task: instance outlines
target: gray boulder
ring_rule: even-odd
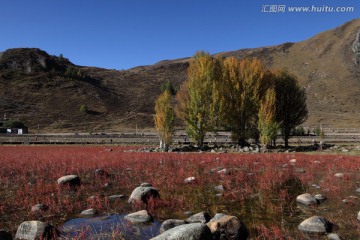
[[[207,225],[210,229],[214,237],[214,239],[231,239],[246,240],[248,237],[248,231],[246,227],[238,218],[234,216],[226,215],[214,221],[207,223]]]
[[[162,224],[160,228],[159,232],[162,233],[168,230],[177,226],[179,226],[187,223],[183,220],[177,219],[167,219],[169,220],[165,220]]]
[[[186,222],[191,223],[204,223],[202,224],[209,222],[210,218],[211,220],[211,215],[210,217],[209,213],[203,211],[203,212],[198,213],[193,215],[188,218],[187,218]]]
[[[310,233],[324,234],[327,233],[331,232],[334,226],[335,225],[324,218],[319,216],[313,216],[303,221],[298,227],[299,230],[303,232]]]
[[[22,223],[21,224],[17,230],[15,237],[16,240],[29,240],[48,239],[53,239],[54,233],[53,228],[51,225],[44,222],[38,221],[27,221]]]
[[[142,210],[140,211],[126,215],[124,218],[126,220],[136,224],[137,223],[147,223],[152,221],[152,217],[148,212],[147,210]]]
[[[3,240],[13,240],[11,233],[8,232],[4,230],[0,230],[0,239]]]
[[[138,187],[134,189],[129,198],[128,201],[129,204],[139,203],[143,203],[147,204],[149,199],[151,198],[155,199],[160,197],[159,193],[157,189],[151,186],[151,184],[145,183],[147,184],[143,184]]]
[[[65,175],[67,176],[60,177],[57,181],[59,185],[63,185],[76,186],[80,186],[80,181],[81,183],[79,176],[77,175]]]
[[[296,201],[299,203],[306,205],[313,205],[317,204],[317,199],[310,194],[309,193],[306,193],[302,194],[298,196],[297,195]]]
[[[200,223],[191,223],[189,224],[181,225],[170,229],[164,232],[156,237],[152,238],[152,240],[211,240],[213,239],[212,234],[210,230],[207,225]]]

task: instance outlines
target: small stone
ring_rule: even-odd
[[[147,223],[152,221],[152,217],[148,212],[147,210],[142,210],[140,211],[126,215],[124,218],[125,219],[133,223]]]
[[[60,177],[57,181],[59,185],[65,185],[76,186],[80,186],[80,177],[79,179],[78,175],[65,175],[67,176]]]
[[[360,188],[359,188],[355,191],[358,193],[360,193]]]
[[[107,198],[111,201],[115,201],[116,200],[125,198],[125,195],[112,195]]]
[[[314,161],[315,164],[320,164],[322,162],[315,160],[317,161]]]
[[[332,234],[328,234],[327,237],[329,240],[342,240],[342,239],[339,235],[335,233],[330,233]]]
[[[202,211],[204,212],[200,212],[189,217],[186,221],[189,223],[207,223],[211,218],[211,217],[208,212]]]
[[[359,220],[360,222],[360,210],[357,216],[357,220]]]
[[[95,209],[91,208],[86,210],[85,210],[80,213],[81,216],[87,216],[85,217],[94,216],[98,214],[98,211]]]
[[[49,208],[47,205],[43,204],[37,204],[33,206],[32,205],[31,212],[44,212],[48,210]]]
[[[344,177],[344,173],[337,173],[333,175],[338,178],[343,178]]]
[[[308,193],[303,193],[305,194],[302,194],[298,196],[297,195],[296,201],[299,203],[306,205],[313,205],[317,204],[317,199]]]
[[[150,198],[154,199],[158,199],[160,196],[160,195],[157,189],[151,186],[150,187],[148,183],[142,185],[144,185],[145,186],[140,186],[134,189],[129,198],[128,201],[129,204],[140,203],[144,203],[146,204]]]
[[[289,162],[291,165],[295,165],[297,160],[296,159],[292,159],[290,160],[289,161]]]
[[[295,171],[298,173],[305,173],[305,170],[302,168],[297,168]]]
[[[322,188],[320,186],[316,184],[312,184],[311,186],[317,189],[318,189]]]
[[[322,234],[331,232],[333,228],[334,225],[330,222],[324,218],[319,216],[313,216],[303,221],[298,227],[299,230],[303,232],[310,233],[318,233]]]
[[[221,170],[216,173],[224,175],[229,175],[230,173],[230,171],[229,170],[224,168],[224,169]]]
[[[320,202],[324,202],[326,199],[327,198],[323,195],[321,194],[317,194],[313,197]]]
[[[191,183],[195,182],[196,178],[194,177],[189,177],[185,179],[184,182],[187,183]]]

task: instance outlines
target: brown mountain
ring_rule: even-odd
[[[38,127],[43,131],[87,131],[101,129],[107,131],[120,130],[126,128],[149,128],[153,127],[152,117],[155,99],[160,92],[161,85],[169,81],[177,88],[186,78],[186,71],[189,59],[166,60],[150,66],[143,66],[121,71],[89,67],[83,67],[74,65],[66,58],[52,56],[38,49],[10,49],[0,53],[0,116],[6,113],[7,118],[18,119],[30,127],[30,131],[36,132]],[[287,43],[277,46],[252,49],[245,49],[217,54],[223,56],[234,56],[238,58],[253,57],[261,59],[269,68],[285,68],[297,75],[302,86],[306,88],[308,99],[309,119],[303,126],[328,125],[332,127],[357,127],[360,123],[360,113],[357,109],[360,103],[360,45],[359,41],[360,27],[360,19],[356,19],[337,28],[319,34],[307,40],[296,43]],[[80,105],[87,105],[89,110],[87,114],[80,113]]]

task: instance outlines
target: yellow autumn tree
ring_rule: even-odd
[[[182,85],[176,96],[178,104],[176,110],[177,114],[185,123],[186,127],[186,131],[190,138],[200,147],[203,145],[206,133],[206,132],[214,130],[216,125],[219,121],[220,106],[219,103],[219,95],[216,91],[220,85],[221,77],[221,60],[213,57],[208,53],[201,51],[195,54],[188,68],[188,78]]]
[[[223,60],[222,78],[224,86],[222,93],[222,122],[225,129],[230,131],[233,141],[242,146],[246,145],[246,140],[250,137],[254,137],[257,126],[259,101],[261,97],[263,80],[266,75],[266,70],[259,60],[255,59],[244,59],[240,61],[233,57]]]
[[[264,98],[261,102],[258,115],[259,118],[258,123],[258,127],[260,135],[260,141],[267,147],[271,146],[273,141],[276,137],[279,128],[279,124],[276,121],[276,96],[275,89],[271,88],[267,90]]]
[[[175,115],[174,110],[171,103],[171,92],[166,90],[157,98],[157,99],[155,103],[155,110],[154,121],[156,129],[159,135],[163,150],[168,152],[168,149],[172,142],[172,138],[174,133],[174,125]]]

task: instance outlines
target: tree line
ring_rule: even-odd
[[[225,58],[211,56],[208,52],[200,51],[193,56],[187,71],[188,78],[180,87],[173,101],[171,92],[166,90],[156,99],[154,121],[165,151],[171,143],[174,130],[175,115],[185,122],[187,134],[199,147],[203,146],[206,133],[221,130],[229,131],[233,142],[241,146],[245,146],[250,138],[269,146],[273,145],[280,131],[286,147],[292,130],[306,120],[308,115],[305,90],[300,87],[296,77],[285,70],[277,70],[267,69],[258,59],[245,59],[239,60],[234,57]]]

